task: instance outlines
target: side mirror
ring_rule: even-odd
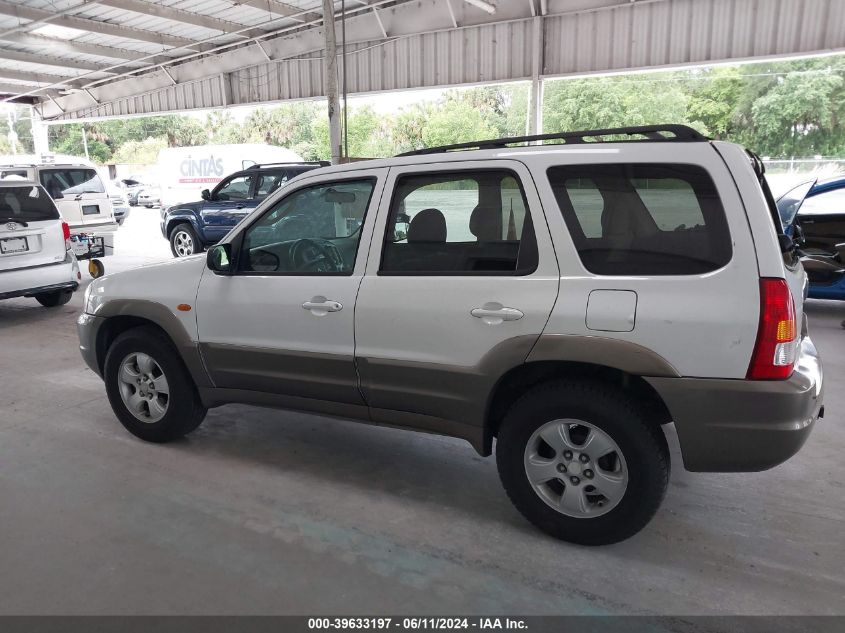
[[[218,244],[210,248],[207,252],[207,265],[210,270],[219,275],[232,275],[231,244]]]
[[[202,189],[201,195],[202,199],[206,201],[210,201],[211,199],[211,193],[208,189],[204,189],[203,191]]]

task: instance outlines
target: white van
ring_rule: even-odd
[[[162,208],[177,204],[198,201],[204,189],[211,189],[231,173],[244,169],[256,164],[302,162],[302,157],[289,149],[263,144],[230,144],[228,145],[211,145],[177,148],[167,148],[160,151],[157,166],[161,203]]]
[[[0,156],[0,180],[26,180],[40,183],[54,201],[62,217],[69,224],[73,249],[78,258],[91,259],[113,254],[114,234],[119,225],[115,219],[112,201],[94,164],[82,158],[60,155],[22,155],[10,156]],[[94,276],[99,276],[101,265],[97,264],[94,268],[88,266]]]

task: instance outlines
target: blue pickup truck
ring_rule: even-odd
[[[266,197],[295,176],[328,164],[324,162],[302,162],[298,163],[279,163],[254,165],[230,175],[221,181],[212,191],[204,190],[200,201],[174,205],[161,210],[161,230],[164,237],[169,240],[174,257],[184,257],[201,252],[221,239],[243,218],[259,205]]]

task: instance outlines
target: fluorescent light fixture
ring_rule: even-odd
[[[85,33],[85,31],[53,24],[46,24],[33,30],[32,33],[51,38],[66,40],[71,40]]]
[[[465,0],[465,2],[491,14],[493,14],[496,10],[495,6],[490,3],[483,0]]]

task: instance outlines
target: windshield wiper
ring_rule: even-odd
[[[28,223],[26,221],[13,217],[6,217],[0,216],[0,222],[14,222],[20,224],[25,227],[28,227]]]

